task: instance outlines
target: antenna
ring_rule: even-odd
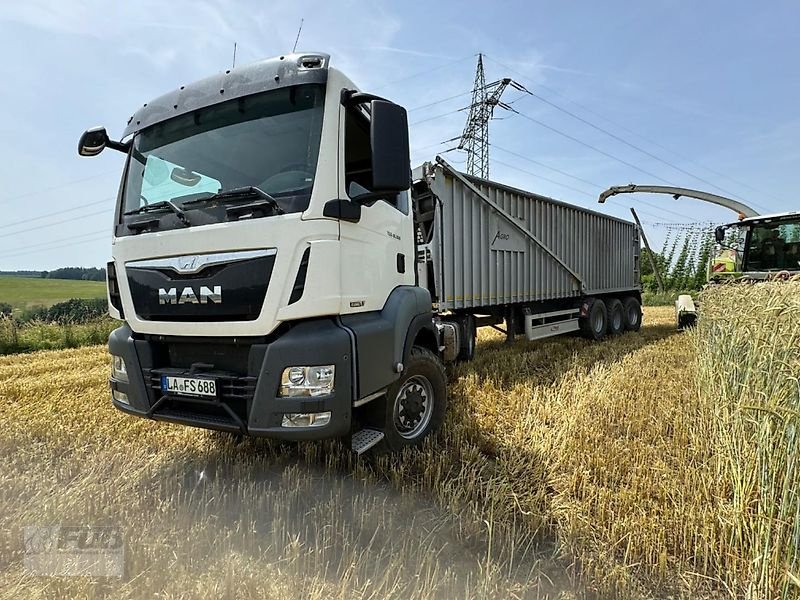
[[[489,175],[489,122],[493,117],[493,112],[496,106],[516,113],[509,105],[500,101],[500,97],[509,85],[515,89],[528,92],[525,88],[508,77],[486,84],[482,56],[479,52],[471,102],[468,118],[457,148],[467,151],[467,170],[468,174],[487,179]]]
[[[235,68],[236,55],[237,47],[237,43],[235,42],[234,41],[233,54],[232,69]]]
[[[304,20],[305,19],[301,18],[300,26],[298,30],[295,42],[293,48],[292,52],[293,54],[296,50],[296,49],[302,29],[303,24]]]

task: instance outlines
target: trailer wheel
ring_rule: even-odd
[[[420,445],[426,436],[439,427],[445,415],[447,396],[447,386],[444,368],[438,357],[425,347],[413,346],[411,355],[399,380],[392,384],[387,391],[384,435],[384,443],[389,451],[400,451],[403,447]]]
[[[623,309],[625,321],[625,329],[629,331],[639,331],[642,324],[642,308],[638,299],[633,296],[627,296],[623,302]]]
[[[625,316],[622,302],[616,298],[608,299],[607,309],[608,315],[608,333],[611,335],[621,335],[625,330]]]
[[[590,339],[599,340],[603,339],[607,333],[608,313],[605,302],[598,298],[589,298],[586,302],[587,305],[586,316],[580,319],[580,326],[584,336]]]
[[[459,352],[457,358],[458,361],[470,361],[474,358],[476,342],[476,330],[475,319],[473,315],[466,315],[459,321],[460,331],[460,337]]]

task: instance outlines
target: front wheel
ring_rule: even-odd
[[[444,418],[447,398],[447,384],[443,366],[438,357],[425,347],[413,346],[409,360],[402,375],[389,389],[387,394],[384,435],[385,445],[392,451],[398,451],[407,446],[416,446],[421,444],[425,437],[438,428]]]

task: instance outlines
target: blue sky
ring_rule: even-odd
[[[0,104],[0,269],[48,269],[67,265],[102,266],[109,258],[113,202],[124,157],[110,150],[95,159],[80,159],[75,151],[78,137],[85,128],[102,123],[115,138],[137,106],[182,84],[229,68],[234,41],[238,43],[238,64],[291,51],[301,17],[305,19],[298,49],[324,51],[364,89],[389,97],[409,108],[414,165],[452,146],[438,143],[461,134],[471,86],[477,52],[486,53],[487,81],[510,75],[540,97],[510,92],[503,98],[525,116],[499,112],[491,127],[492,179],[597,209],[596,196],[605,187],[632,182],[679,185],[732,195],[770,212],[795,208],[800,146],[799,5],[795,2],[684,2],[661,0],[638,2],[324,2],[182,0],[125,2],[29,0],[0,7],[0,76],[6,85]],[[637,206],[645,223],[731,220],[733,214],[695,201],[624,196],[601,209],[628,219],[628,206]],[[458,166],[465,156],[452,151],[444,156]],[[657,243],[664,227],[647,225]]]

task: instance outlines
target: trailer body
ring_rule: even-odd
[[[639,235],[635,224],[614,217],[495,182],[467,176],[456,171],[442,159],[426,168],[431,190],[441,202],[441,213],[429,245],[433,277],[428,283],[440,311],[474,310],[503,305],[540,303],[611,294],[636,293],[639,289]],[[422,168],[415,172],[422,177]]]

